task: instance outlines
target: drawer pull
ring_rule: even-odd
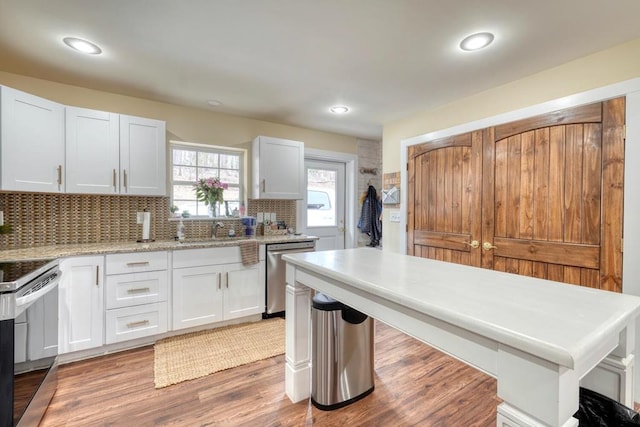
[[[141,326],[147,325],[151,322],[148,320],[143,320],[139,321],[127,323],[127,327],[130,328],[140,327]]]
[[[149,266],[151,262],[147,261],[143,261],[141,262],[130,262],[126,263],[127,267],[134,267]]]
[[[130,294],[141,293],[150,291],[150,289],[149,287],[145,287],[143,288],[132,288],[127,290],[127,293]]]

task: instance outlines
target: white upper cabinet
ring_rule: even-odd
[[[252,155],[252,163],[253,199],[288,199],[299,200],[304,198],[305,185],[304,174],[304,144],[301,142],[271,137],[259,136],[253,140]]]
[[[59,192],[90,194],[120,194],[154,196],[166,196],[166,123],[161,121],[63,105],[1,85],[0,126],[0,190],[14,191]]]
[[[120,115],[120,193],[132,195],[151,195],[164,196],[166,192],[166,141],[165,122],[151,119]]]
[[[0,114],[0,168],[1,178],[0,189],[14,191],[65,192],[65,138],[64,121],[65,107],[60,104],[4,86],[0,88],[1,95]]]
[[[67,173],[66,192],[71,193],[110,194],[119,194],[119,114],[67,106],[66,111],[66,165]]]

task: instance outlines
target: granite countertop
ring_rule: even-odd
[[[44,246],[5,250],[0,250],[0,262],[33,260],[59,258],[74,256],[118,253],[175,250],[202,248],[237,246],[244,241],[256,241],[260,244],[265,244],[317,240],[317,236],[297,235],[275,235],[271,236],[257,236],[253,239],[241,238],[193,239],[188,239],[182,242],[172,240],[143,243],[131,242],[115,242],[57,245]]]

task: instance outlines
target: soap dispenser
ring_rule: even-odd
[[[177,235],[178,241],[184,241],[185,237],[185,228],[182,217],[180,217],[179,222],[177,226]]]

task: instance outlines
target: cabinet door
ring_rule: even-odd
[[[162,196],[166,195],[166,141],[165,122],[151,119],[120,115],[120,163],[121,173],[120,194]]]
[[[250,315],[263,313],[265,310],[265,296],[264,275],[260,275],[261,269],[258,264],[248,267],[246,267],[241,264],[226,265],[226,270],[224,274],[224,320],[233,319]]]
[[[58,308],[59,293],[57,288],[52,290],[36,301],[29,307],[26,313],[28,320],[28,359],[34,361],[53,356],[58,354]]]
[[[304,181],[304,144],[301,142],[269,137],[260,136],[254,140],[252,157],[253,169],[253,190],[254,198],[271,199],[290,199],[299,200],[304,198],[305,185]]]
[[[223,321],[223,302],[221,281],[223,270],[221,266],[205,266],[203,267],[192,267],[173,270],[172,296],[173,314],[173,330]]]
[[[26,312],[22,312],[15,320],[14,331],[14,363],[21,363],[27,361],[27,329]]]
[[[62,277],[59,287],[59,350],[61,354],[69,352],[98,347],[103,344],[103,319],[104,315],[103,302],[103,281],[104,259],[101,255],[91,257],[81,257],[64,259],[60,263],[60,268],[62,272]]]
[[[66,106],[66,193],[117,194],[119,186],[119,115],[112,113]]]
[[[1,156],[0,154],[1,189],[13,191],[64,192],[65,164],[64,106],[11,88],[1,87],[0,126]]]

